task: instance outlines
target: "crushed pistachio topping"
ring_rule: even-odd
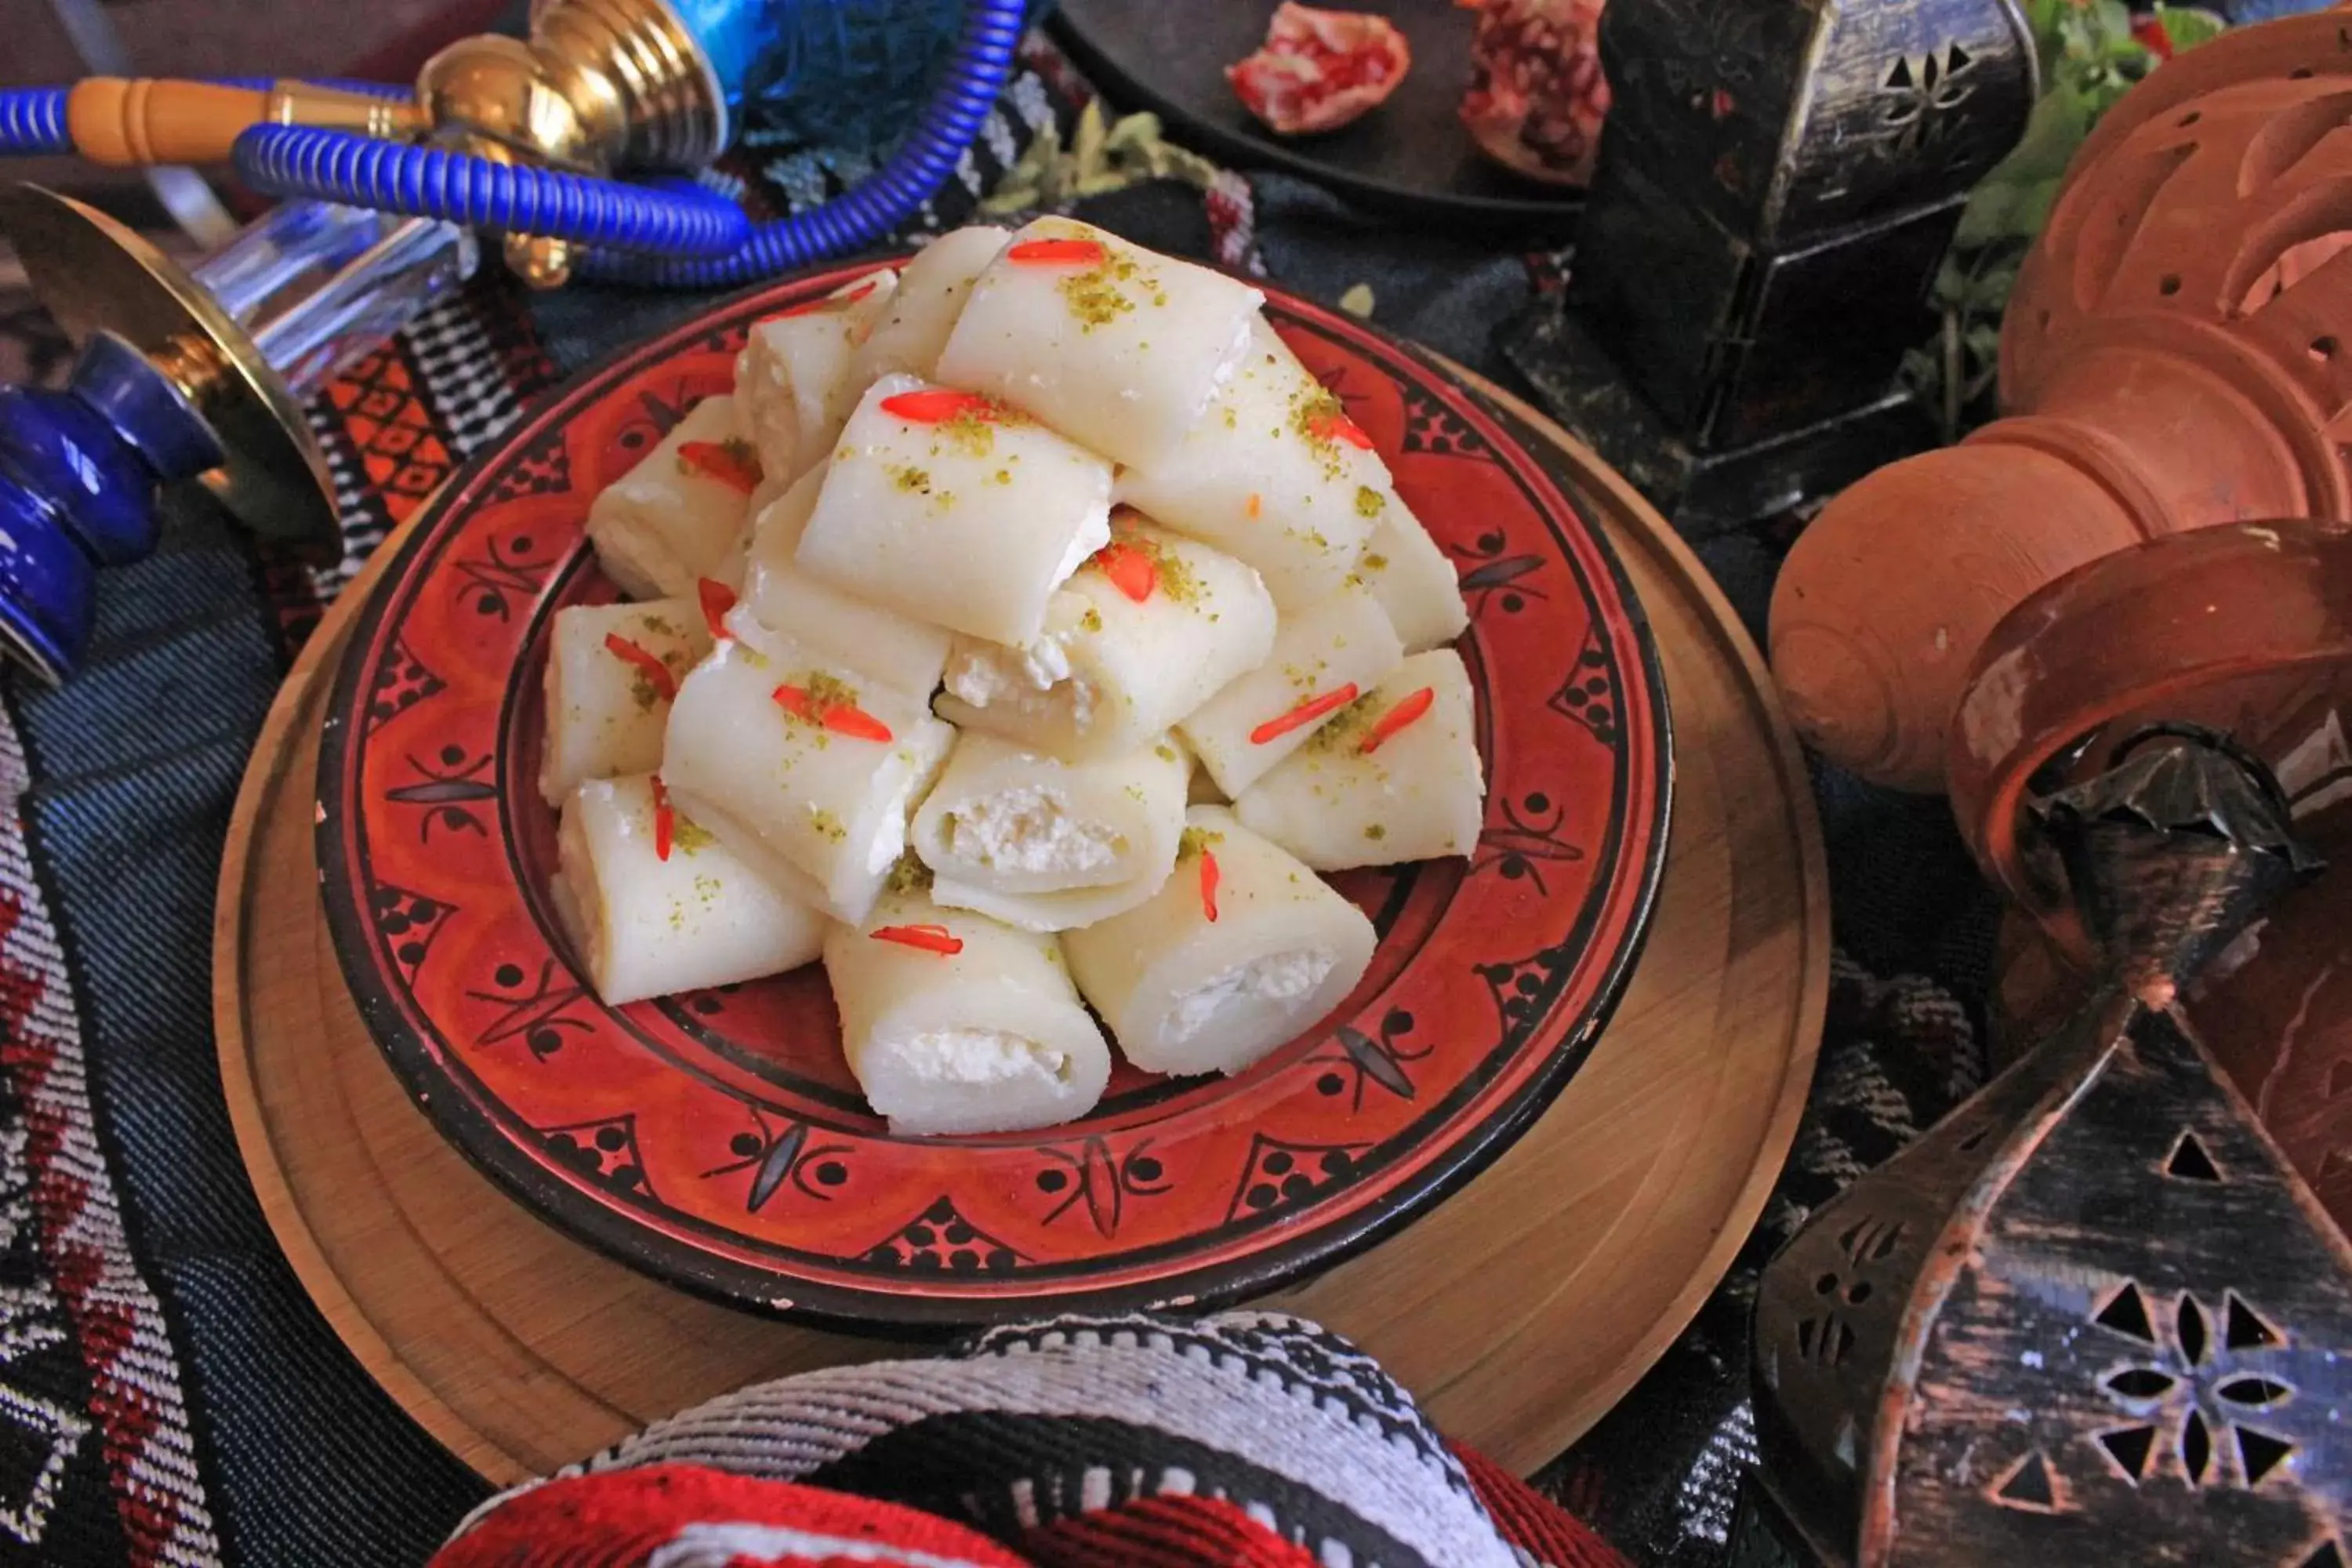
[[[887,471],[896,488],[903,492],[928,495],[931,493],[931,478],[928,470],[909,464],[894,466]]]
[[[1386,830],[1383,825],[1376,823],[1366,826],[1363,831],[1363,837],[1369,840],[1377,841],[1384,839],[1386,836]]]
[[[1134,512],[1123,511],[1113,518],[1115,544],[1144,554],[1153,566],[1153,588],[1176,604],[1190,606],[1201,605],[1206,595],[1206,588],[1187,561],[1163,540],[1137,530]],[[1095,625],[1087,626],[1087,630],[1100,630],[1098,615]]]
[[[1359,486],[1355,499],[1355,510],[1360,516],[1368,519],[1374,519],[1380,516],[1385,506],[1385,500],[1379,492],[1369,486]]]
[[[1174,763],[1179,760],[1179,753],[1171,747],[1163,742],[1154,745],[1154,753],[1164,762]]]
[[[1344,406],[1338,396],[1318,384],[1292,395],[1288,426],[1307,444],[1328,479],[1340,479],[1345,468],[1340,444],[1332,429],[1346,420]]]
[[[836,709],[855,708],[858,706],[859,693],[855,687],[828,674],[813,671],[802,684],[807,691],[813,707],[821,712]]]
[[[1384,699],[1381,693],[1376,690],[1365,694],[1345,707],[1306,742],[1303,750],[1311,752],[1353,753],[1376,720]]]
[[[1139,289],[1150,291],[1156,303],[1166,300],[1156,279],[1145,274],[1136,258],[1105,246],[1105,259],[1095,267],[1064,277],[1057,286],[1084,332],[1109,324],[1136,309],[1135,302],[1120,286],[1134,281]]]
[[[656,615],[646,615],[640,617],[640,625],[649,631],[667,636],[680,636],[674,624],[665,616]]]
[[[984,415],[980,409],[966,408],[940,426],[940,434],[961,451],[973,457],[986,457],[994,450],[994,426],[1000,419],[992,409]]]
[[[812,806],[809,810],[811,825],[819,833],[832,842],[838,843],[845,839],[847,833],[846,827],[835,814],[824,808]]]
[[[712,834],[681,812],[674,811],[673,844],[677,849],[688,855],[696,854],[716,843]]]
[[[1360,558],[1360,564],[1364,570],[1374,572],[1383,571],[1389,563],[1385,555],[1376,552],[1368,552]]]
[[[928,892],[932,885],[932,870],[909,848],[903,852],[886,879],[886,889],[889,894],[901,896]]]
[[[1223,836],[1220,833],[1196,826],[1187,826],[1181,834],[1178,855],[1179,861],[1193,858],[1213,846],[1223,842]]]
[[[1086,631],[1091,633],[1102,632],[1104,624],[1098,609],[1089,605],[1080,618],[1080,626]]]
[[[706,907],[712,903],[722,889],[722,885],[717,878],[705,874],[698,874],[694,879],[694,890]]]

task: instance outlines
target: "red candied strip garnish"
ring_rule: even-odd
[[[962,951],[964,942],[941,924],[912,924],[880,928],[868,934],[871,940],[884,941],[943,955],[955,955]]]
[[[1372,438],[1343,413],[1329,411],[1316,415],[1309,422],[1308,428],[1318,437],[1339,441],[1360,449],[1370,450],[1373,446]]]
[[[702,614],[710,635],[716,642],[726,640],[730,635],[724,625],[724,618],[738,604],[738,595],[723,584],[709,578],[702,578],[698,580],[698,595]]]
[[[661,699],[666,701],[674,700],[677,692],[676,678],[664,661],[641,645],[616,633],[608,633],[604,641],[607,650],[641,671],[651,683]]]
[[[1309,699],[1284,713],[1259,725],[1249,733],[1251,744],[1265,744],[1304,726],[1310,724],[1354,700],[1359,694],[1358,685],[1349,682],[1328,693]]]
[[[836,704],[819,706],[805,688],[787,684],[777,687],[772,694],[773,700],[793,717],[820,724],[825,730],[849,737],[888,744],[894,738],[893,731],[880,721],[857,707]]]
[[[1370,729],[1358,749],[1361,753],[1370,754],[1388,740],[1428,713],[1433,704],[1433,689],[1425,687],[1410,694],[1381,716]]]
[[[651,776],[654,841],[657,859],[666,862],[670,857],[675,840],[675,814],[668,798],[666,787],[658,773]]]
[[[1204,848],[1202,852],[1199,878],[1200,893],[1203,915],[1208,921],[1215,923],[1219,917],[1217,896],[1221,880],[1221,870],[1213,853]]]
[[[895,395],[880,401],[880,411],[919,425],[943,424],[962,416],[993,423],[1002,417],[1003,408],[992,400],[982,395],[947,389],[928,389]]]
[[[1025,241],[1012,246],[1005,254],[1007,259],[1016,264],[1095,267],[1102,265],[1108,258],[1107,248],[1100,242],[1080,238],[1054,238]]]
[[[738,438],[723,442],[688,441],[678,447],[678,459],[714,479],[748,496],[757,489],[764,475],[749,443]]]
[[[1160,582],[1157,565],[1147,550],[1128,542],[1115,542],[1103,547],[1091,559],[1090,563],[1098,568],[1125,596],[1137,603],[1148,602]]]

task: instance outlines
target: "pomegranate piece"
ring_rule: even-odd
[[[1472,45],[1473,81],[1457,112],[1483,153],[1524,175],[1550,184],[1580,187],[1590,183],[1611,98],[1600,62],[1596,36],[1604,0],[1457,0],[1478,13]]]
[[[1286,1],[1274,14],[1265,43],[1257,51],[1225,69],[1228,82],[1251,114],[1278,133],[1289,135],[1331,131],[1351,122],[1384,101],[1403,80],[1412,63],[1406,37],[1387,18],[1365,14],[1308,7]]]

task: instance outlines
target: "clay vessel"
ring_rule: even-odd
[[[1800,732],[1830,759],[1880,783],[1926,792],[1944,787],[1945,741],[1969,668],[1992,625],[2036,588],[2086,563],[2141,541],[2221,523],[2265,518],[2352,517],[2352,52],[2342,11],[2287,18],[2230,34],[2161,68],[2107,115],[2074,161],[2051,221],[2022,268],[2003,325],[2000,390],[2004,416],[1958,445],[1887,467],[1844,491],[1801,537],[1781,572],[1771,611],[1771,658]]]

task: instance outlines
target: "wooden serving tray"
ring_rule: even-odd
[[[1810,1086],[1831,963],[1825,867],[1806,773],[1759,654],[1701,567],[1654,512],[1588,450],[1507,395],[1493,394],[1559,448],[1572,497],[1614,543],[1654,626],[1665,668],[1677,746],[1671,851],[1654,926],[1632,984],[1594,1054],[1537,1125],[1465,1189],[1388,1242],[1265,1304],[1309,1316],[1356,1339],[1415,1393],[1443,1429],[1523,1472],[1548,1461],[1600,1417],[1687,1325],[1751,1229],[1783,1163]],[[373,569],[345,594],[306,648],[269,714],[236,806],[222,877],[215,957],[215,1018],[226,1100],[263,1207],[306,1289],[359,1360],[422,1426],[493,1482],[509,1482],[569,1462],[661,1415],[754,1381],[902,1348],[748,1316],[670,1289],[558,1233],[477,1173],[409,1102],[364,1028],[341,978],[319,903],[312,795],[322,711],[351,625],[377,575]]]

